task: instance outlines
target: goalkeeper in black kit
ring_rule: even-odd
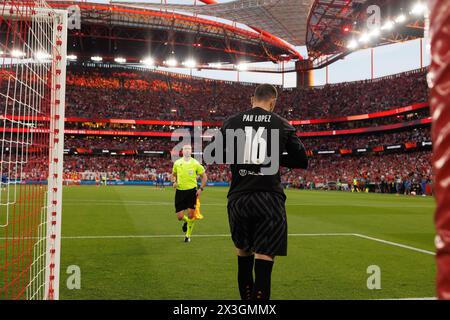
[[[232,154],[233,160],[227,158],[226,163],[231,164],[232,180],[228,195],[228,216],[232,239],[236,248],[238,259],[238,283],[241,300],[269,300],[271,291],[271,275],[275,256],[287,256],[287,225],[285,205],[286,199],[280,177],[279,167],[298,168],[307,169],[308,163],[305,148],[297,136],[295,128],[285,119],[274,113],[278,93],[274,86],[268,84],[258,85],[252,98],[252,107],[230,118],[222,125],[221,132],[224,144],[224,156],[228,157]],[[239,136],[238,132],[244,133]]]

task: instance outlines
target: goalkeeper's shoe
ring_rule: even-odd
[[[185,237],[184,242],[186,243],[191,242],[191,241],[190,237]]]
[[[187,231],[187,222],[184,222],[182,226],[182,230],[185,234]]]

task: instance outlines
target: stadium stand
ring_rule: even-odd
[[[350,190],[354,179],[358,180],[359,191],[366,191],[360,184],[367,185],[372,184],[375,191],[381,192],[404,193],[410,194],[412,190],[419,194],[430,194],[431,179],[432,175],[430,163],[431,159],[431,153],[427,151],[410,153],[399,153],[378,155],[352,156],[342,157],[320,156],[311,159],[311,169],[306,172],[298,170],[290,172],[283,171],[283,181],[287,186],[312,189],[320,188],[329,189],[337,188],[336,183],[340,182],[346,185],[345,189]],[[65,170],[66,180],[78,174],[80,179],[93,180],[100,175],[106,175],[111,182],[121,180],[130,181],[134,180],[149,181],[155,180],[157,173],[169,173],[172,165],[171,159],[163,158],[132,156],[122,157],[77,155],[79,156],[66,156]],[[230,176],[226,166],[218,165],[207,166],[210,181],[217,182],[229,181]],[[386,182],[390,187],[382,190],[381,182]]]
[[[431,151],[416,147],[431,141],[429,124],[414,123],[429,118],[428,94],[424,68],[375,80],[345,83],[314,88],[281,90],[277,111],[289,120],[297,121],[318,119],[318,121],[296,126],[300,133],[309,132],[311,136],[301,138],[311,155],[310,168],[306,173],[296,170],[282,173],[285,186],[301,188],[316,188],[367,191],[402,193],[431,194]],[[161,138],[140,135],[147,132],[169,132],[183,125],[149,124],[136,124],[134,120],[203,121],[219,123],[232,114],[247,109],[255,85],[205,79],[161,72],[152,72],[134,68],[103,68],[75,65],[71,65],[68,73],[67,108],[66,117],[80,120],[66,122],[66,128],[84,134],[66,134],[65,176],[67,181],[94,180],[100,175],[107,176],[109,181],[153,181],[158,173],[166,173],[168,178],[171,170],[170,151],[175,144],[169,137]],[[375,113],[422,103],[418,108],[407,112],[393,113],[389,116],[364,117],[360,119],[338,120],[333,119],[366,113]],[[223,165],[212,165],[207,167],[212,182],[225,182],[229,180],[229,173]],[[360,134],[330,135],[316,136],[317,132],[355,128],[363,129]],[[394,130],[371,132],[367,129],[412,122],[410,126]],[[356,150],[362,148],[372,148],[360,154],[346,155],[345,150]],[[400,149],[389,151],[376,149],[388,145],[402,145]],[[92,130],[108,135],[88,134],[82,130]],[[156,156],[144,155],[146,151],[161,152]],[[137,136],[129,136],[126,132],[132,132]],[[107,119],[123,119],[111,121]]]
[[[397,132],[356,135],[324,137],[302,139],[307,150],[329,150],[346,149],[365,148],[377,146],[409,142],[418,142],[431,141],[430,127],[423,127],[405,131]],[[175,146],[176,142],[173,142],[169,139],[145,137],[128,137],[106,136],[97,136],[66,136],[65,144],[66,148],[85,148],[90,149],[94,148],[101,149],[128,150],[155,150],[168,152]]]
[[[249,97],[253,94],[254,86],[236,83],[193,78],[166,73],[131,70],[126,71],[115,68],[106,69],[102,68],[76,67],[72,66],[69,70],[67,84],[67,117],[147,119],[220,121],[235,113],[247,109],[250,102]],[[425,73],[425,68],[375,80],[345,83],[307,89],[291,89],[283,91],[278,102],[278,113],[289,119],[315,119],[354,115],[362,112],[370,113],[427,101],[428,95]]]

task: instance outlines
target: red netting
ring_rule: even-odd
[[[0,141],[1,145],[0,166],[1,179],[0,198],[0,299],[42,299],[46,297],[51,283],[49,279],[49,247],[47,221],[50,210],[48,181],[49,171],[49,158],[55,146],[50,130],[56,118],[49,122],[37,122],[35,117],[44,116],[51,117],[54,106],[55,92],[56,57],[57,53],[55,42],[55,19],[42,1],[3,1],[0,5],[0,104]],[[20,116],[22,120],[10,120],[11,115]]]

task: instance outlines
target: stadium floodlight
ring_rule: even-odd
[[[359,40],[360,42],[364,43],[368,43],[370,40],[370,35],[367,33],[363,33]]]
[[[113,60],[117,63],[126,63],[126,59],[121,57],[117,57]]]
[[[396,23],[402,23],[406,20],[406,16],[404,14],[400,14],[395,20]]]
[[[195,68],[197,64],[195,60],[191,59],[189,59],[185,61],[184,60],[183,64],[185,67],[190,68]]]
[[[155,61],[154,60],[152,57],[148,57],[143,60],[141,60],[141,63],[147,66],[154,66]]]
[[[169,58],[169,59],[165,61],[165,64],[169,67],[176,67],[178,63],[176,59],[174,58]]]
[[[427,9],[427,8],[425,4],[421,2],[417,2],[413,7],[411,13],[415,15],[420,15],[424,14],[424,13]]]
[[[394,27],[395,23],[392,21],[387,21],[381,28],[381,30],[392,30]]]
[[[95,56],[91,57],[91,60],[95,62],[100,62],[104,59],[102,57],[98,56]]]
[[[369,33],[369,36],[372,37],[378,37],[380,34],[380,29],[376,28],[372,29]]]
[[[358,44],[359,43],[355,40],[352,40],[348,43],[347,48],[349,49],[353,49],[357,48]]]
[[[20,58],[26,55],[25,54],[25,53],[17,49],[15,49],[11,51],[11,56],[14,58]]]
[[[71,61],[77,60],[77,56],[75,55],[68,55],[67,58],[69,60],[73,60]]]
[[[240,71],[244,71],[248,69],[248,65],[245,63],[240,63],[236,65],[236,69]]]
[[[46,52],[40,51],[39,51],[35,54],[35,58],[38,60],[46,60],[51,58],[51,55]]]

